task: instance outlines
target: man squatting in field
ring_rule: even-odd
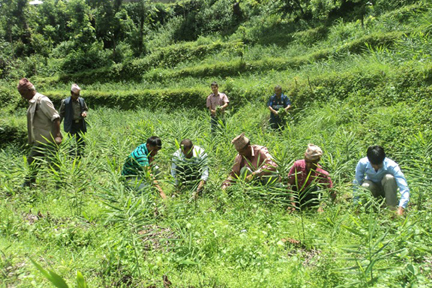
[[[284,119],[283,115],[279,115],[280,108],[284,110],[286,114],[291,107],[291,101],[287,96],[283,94],[281,86],[277,85],[274,89],[274,94],[270,98],[267,104],[268,107],[271,112],[270,115],[270,127],[275,130],[283,130],[286,123],[286,119]]]
[[[160,138],[156,136],[151,136],[153,137],[148,138],[146,143],[139,146],[128,156],[125,162],[122,170],[122,174],[126,179],[129,186],[140,193],[144,192],[145,189],[149,188],[148,180],[150,180],[154,186],[159,192],[160,196],[164,199],[167,198],[165,194],[159,185],[156,179],[151,170],[151,166],[154,159],[158,152],[162,147],[162,143]]]
[[[30,186],[35,184],[36,180],[37,171],[41,163],[41,158],[47,158],[48,161],[56,153],[58,145],[62,143],[62,135],[60,129],[60,116],[49,98],[41,94],[36,92],[34,85],[27,78],[22,78],[19,82],[17,89],[21,96],[29,102],[29,106],[27,112],[28,141],[32,146],[27,162],[30,166],[30,175],[27,176],[23,186]],[[53,165],[54,169],[57,165]]]
[[[72,84],[71,89],[71,96],[61,101],[61,105],[59,110],[60,114],[60,122],[64,121],[64,128],[65,132],[69,133],[75,138],[77,146],[77,153],[78,157],[82,157],[84,152],[85,142],[82,135],[86,133],[86,123],[85,119],[87,115],[88,108],[84,100],[80,95],[81,88],[76,84]]]
[[[211,118],[211,131],[213,135],[219,127],[220,124],[219,121],[222,121],[223,125],[225,125],[224,113],[226,108],[229,104],[229,100],[226,94],[222,93],[218,91],[218,84],[214,81],[211,86],[212,93],[207,97],[206,104],[210,112]]]
[[[233,183],[243,174],[249,174],[243,179],[247,182],[257,179],[261,181],[256,183],[267,184],[276,181],[272,176],[276,170],[277,165],[273,160],[273,158],[266,147],[257,145],[251,145],[249,140],[243,133],[235,138],[231,141],[238,153],[234,161],[234,164],[228,177],[224,182],[221,189],[225,189]]]
[[[288,189],[296,192],[291,197],[292,205],[289,209],[293,211],[300,206],[301,208],[313,206],[318,206],[318,212],[323,212],[323,204],[319,205],[320,190],[333,188],[333,184],[328,172],[322,169],[318,163],[323,155],[321,148],[313,144],[309,143],[304,155],[304,159],[295,161],[288,174]],[[336,197],[336,192],[331,192],[330,194],[333,201]]]
[[[194,145],[190,139],[183,139],[180,144],[180,148],[173,154],[171,170],[171,174],[174,179],[178,191],[184,187],[197,187],[193,195],[196,199],[202,190],[209,176],[209,170],[207,160],[207,155],[204,150],[204,149],[198,146]]]
[[[387,206],[393,210],[397,210],[397,215],[402,215],[409,201],[410,193],[406,180],[398,164],[391,159],[387,158],[384,149],[380,146],[377,145],[371,146],[367,149],[367,156],[361,159],[356,166],[354,184],[354,200],[356,204],[360,198],[357,195],[357,189],[359,185],[371,191],[372,195],[377,198],[384,197]],[[399,188],[401,196],[398,206],[397,192],[397,188]]]

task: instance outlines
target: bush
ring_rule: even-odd
[[[81,50],[81,49],[70,52],[64,60],[61,66],[62,71],[69,73],[74,73],[85,70],[101,68],[112,64],[111,60],[109,60],[109,51],[103,49],[103,43],[101,42],[99,43],[94,43],[88,51]]]

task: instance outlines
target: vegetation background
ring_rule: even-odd
[[[432,1],[390,0],[303,0],[207,0],[157,1],[45,0],[41,5],[30,5],[27,0],[0,0],[0,205],[0,287],[47,287],[50,278],[57,286],[98,287],[163,287],[171,282],[174,287],[427,287],[432,284],[431,225],[432,200],[429,192],[432,176],[431,112],[432,70],[431,57]],[[324,151],[322,165],[331,174],[338,196],[336,203],[328,202],[324,214],[307,211],[288,214],[286,191],[238,184],[225,194],[219,188],[228,173],[236,153],[229,140],[244,131],[253,143],[267,146],[278,162],[280,175],[284,178],[293,161],[301,158],[308,143],[318,144]],[[49,96],[58,108],[61,99],[68,97],[71,83],[78,83],[91,110],[88,121],[86,157],[76,161],[67,155],[74,141],[66,137],[57,156],[61,167],[59,173],[43,166],[35,189],[20,189],[26,170],[26,104],[15,90],[20,77],[29,77],[39,92]],[[164,202],[153,193],[138,196],[126,190],[119,177],[124,158],[151,135],[161,136],[164,148],[158,155],[162,186],[169,195],[174,191],[169,173],[170,159],[182,139],[188,137],[209,153],[210,177],[203,196],[194,202],[188,192]],[[356,163],[372,143],[384,146],[389,157],[400,163],[411,190],[411,200],[404,217],[397,217],[364,194],[362,204],[353,208],[351,201],[352,181]],[[226,128],[215,138],[210,135],[210,120],[204,104],[213,80],[231,99]],[[294,104],[287,129],[279,134],[268,130],[269,111],[264,105],[278,83]]]

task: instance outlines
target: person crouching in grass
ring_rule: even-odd
[[[244,179],[246,182],[250,182],[256,179],[258,184],[264,185],[276,182],[277,177],[273,177],[276,171],[277,165],[268,151],[267,147],[256,145],[251,145],[249,140],[243,133],[235,138],[231,141],[238,153],[236,157],[231,171],[228,177],[224,182],[222,186],[223,190],[232,185],[238,178],[242,178],[241,175],[245,175]]]
[[[175,181],[177,193],[184,188],[192,188],[194,191],[192,196],[196,199],[203,188],[209,176],[209,170],[207,160],[208,157],[203,148],[193,144],[190,139],[183,139],[180,144],[180,148],[173,154],[171,170],[171,174]]]
[[[122,176],[124,176],[129,187],[135,190],[139,193],[143,193],[147,189],[149,189],[149,185],[148,180],[150,180],[152,184],[158,190],[160,195],[163,199],[167,198],[165,194],[159,185],[156,179],[151,170],[152,163],[159,150],[162,148],[162,143],[160,138],[156,136],[151,136],[153,137],[148,138],[146,143],[139,146],[128,156],[124,164],[122,171]]]
[[[314,207],[318,206],[318,212],[323,212],[323,204],[320,205],[321,191],[326,189],[333,189],[333,184],[328,172],[322,169],[318,163],[323,155],[321,148],[313,144],[309,144],[305,152],[304,159],[296,161],[289,171],[288,178],[288,189],[293,193],[290,197],[292,203],[288,210],[294,211],[297,209],[302,209],[308,207]],[[330,190],[330,195],[333,201],[336,197],[336,193]]]
[[[354,202],[357,203],[359,198],[356,194],[359,185],[370,191],[375,198],[384,198],[387,206],[390,210],[396,210],[397,215],[402,215],[408,204],[410,197],[410,191],[408,187],[407,181],[398,164],[391,159],[387,158],[383,147],[377,145],[371,146],[367,149],[367,157],[362,158],[358,163],[355,170],[354,191]],[[398,187],[401,195],[399,202],[398,200],[397,193]]]

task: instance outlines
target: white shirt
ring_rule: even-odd
[[[201,180],[207,181],[209,174],[209,169],[207,163],[207,157],[208,157],[203,148],[202,148],[198,146],[194,145],[192,158],[188,159],[185,156],[182,152],[180,148],[173,154],[171,170],[171,174],[176,181],[176,184],[178,184],[178,180],[176,177],[176,171],[177,167],[180,163],[185,164],[189,162],[189,163],[194,164],[203,163],[203,166],[201,168],[202,173],[201,178]]]

